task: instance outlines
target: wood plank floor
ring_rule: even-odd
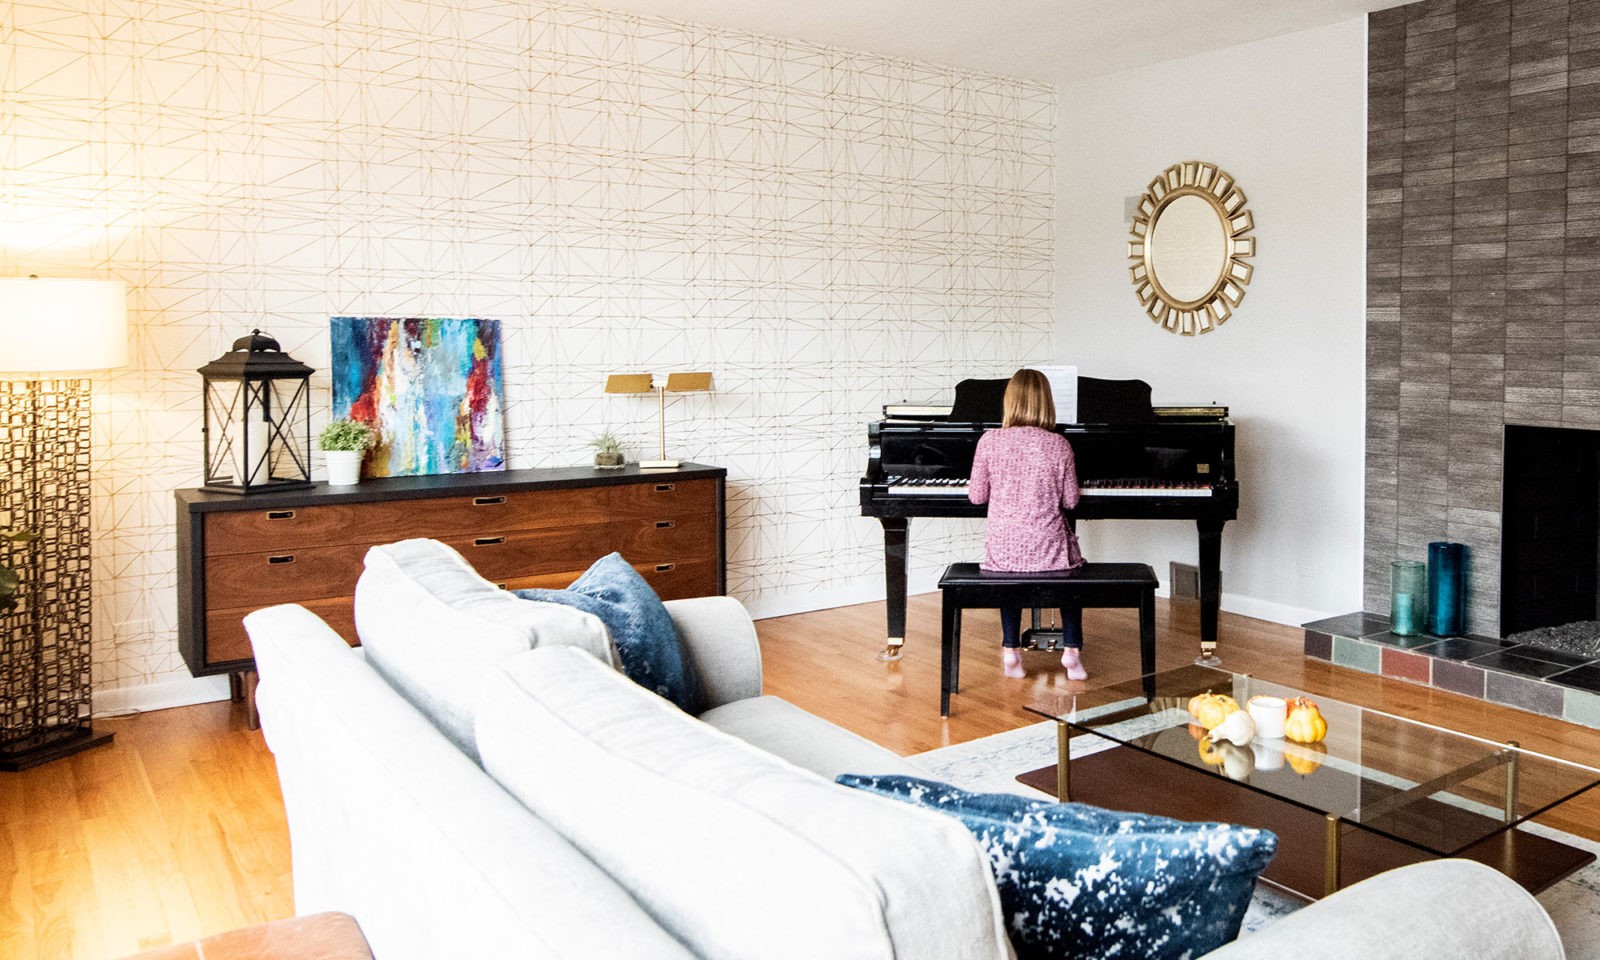
[[[0,774],[0,958],[110,958],[292,914],[289,849],[273,761],[259,733],[246,730],[239,706],[220,702],[100,722],[117,736],[114,744],[20,774]],[[938,716],[937,596],[911,598],[906,659],[889,665],[876,660],[884,625],[883,604],[869,604],[760,622],[767,690],[902,753],[913,753],[1033,723],[1021,707],[1039,693],[1076,689],[1049,654],[1027,654],[1028,679],[1010,681],[999,674],[998,619],[992,611],[967,614],[962,670],[964,688],[948,721]],[[1520,740],[1526,747],[1593,764],[1600,763],[1600,733],[1404,683],[1304,661],[1299,630],[1224,614],[1221,652],[1228,668],[1486,737]],[[1136,621],[1132,611],[1090,610],[1085,617],[1090,685],[1137,674]],[[1157,603],[1160,665],[1179,666],[1191,660],[1198,647],[1194,606]],[[1552,825],[1600,840],[1600,797],[1590,796],[1544,819]]]

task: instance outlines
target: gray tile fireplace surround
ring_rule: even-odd
[[[1304,624],[1305,655],[1356,670],[1401,679],[1600,729],[1600,656],[1592,658],[1496,638],[1474,635],[1442,637],[1425,634],[1402,637],[1391,632],[1388,617],[1365,613],[1354,613]]]

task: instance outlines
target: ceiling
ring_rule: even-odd
[[[1000,75],[1059,84],[1329,24],[1401,4],[1409,0],[797,0],[590,0],[594,6],[933,62]]]

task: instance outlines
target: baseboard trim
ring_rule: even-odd
[[[195,678],[183,678],[147,684],[118,686],[94,691],[92,697],[93,718],[98,719],[137,712],[145,712],[230,699],[231,694],[229,680],[226,675]]]
[[[1221,608],[1226,612],[1265,621],[1297,627],[1305,623],[1335,615],[1308,608],[1301,607],[1224,592],[1221,598]]]
[[[886,595],[884,585],[879,581],[871,583],[860,583],[835,589],[746,600],[744,604],[752,619],[760,620],[860,604],[884,601]],[[907,596],[936,592],[939,571],[908,577]]]

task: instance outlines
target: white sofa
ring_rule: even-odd
[[[277,761],[291,837],[297,913],[341,910],[356,916],[380,960],[469,957],[786,958],[1004,958],[1010,956],[995,889],[976,843],[955,820],[835,785],[836,773],[920,773],[914,764],[775,698],[760,696],[760,656],[752,623],[736,600],[714,597],[667,604],[711,699],[711,709],[693,719],[607,667],[609,639],[562,607],[523,626],[521,644],[508,632],[496,656],[469,641],[530,612],[434,548],[414,543],[374,549],[357,598],[362,639],[413,701],[310,612],[293,605],[260,610],[246,618],[261,679],[258,695],[262,727]],[[1494,870],[1461,861],[1443,861],[1394,871],[1343,891],[1209,956],[1221,960],[1474,956],[1488,960],[1561,960],[1560,940],[1538,902]],[[451,726],[474,731],[470,750],[452,741]],[[472,655],[440,657],[458,645]]]

